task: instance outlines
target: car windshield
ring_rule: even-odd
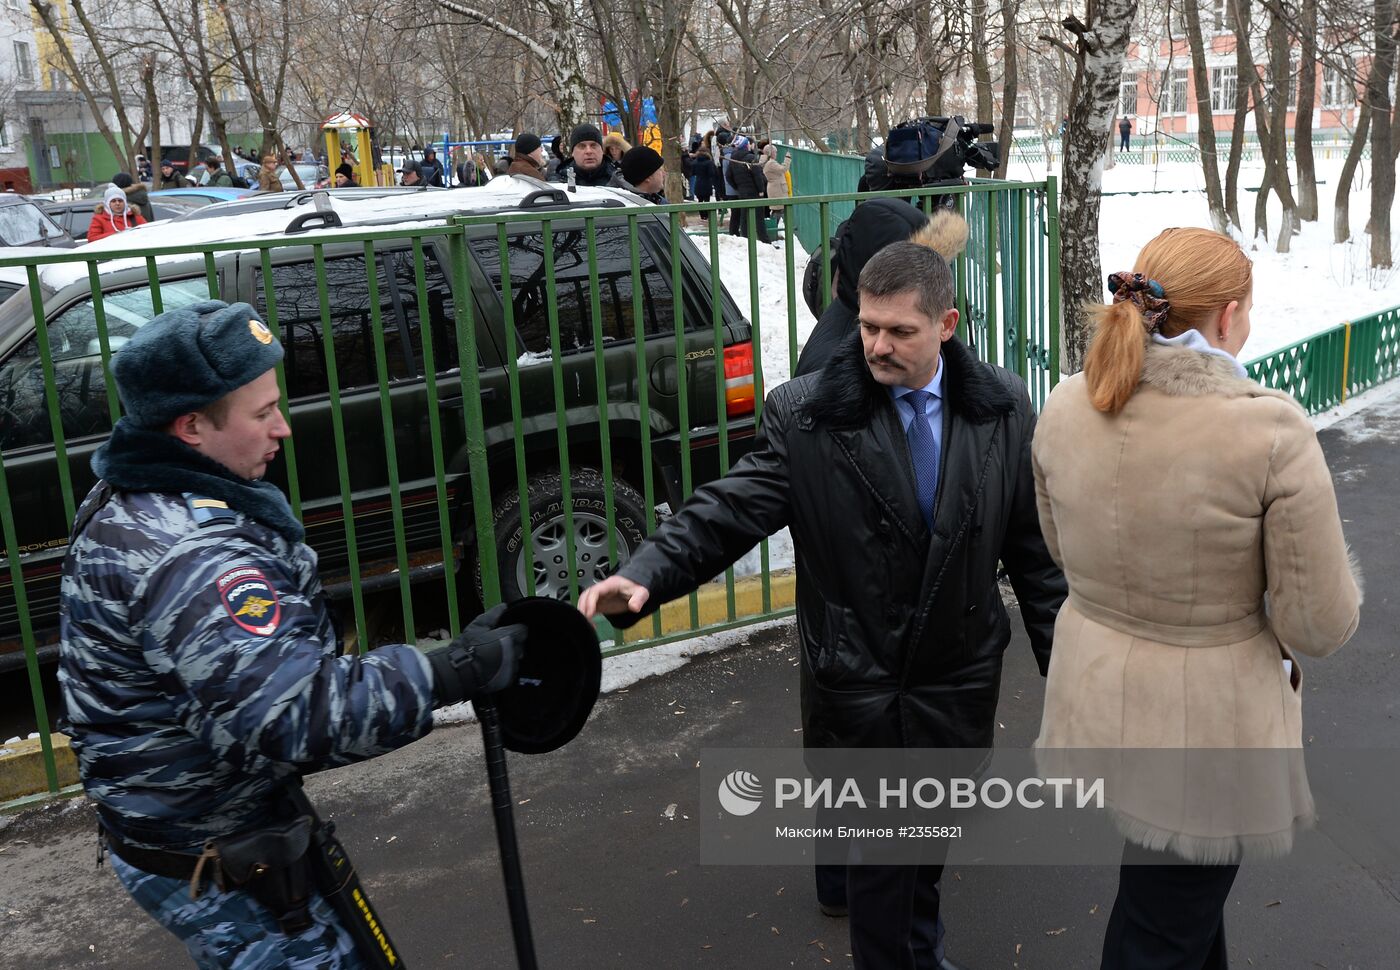
[[[60,237],[64,235],[63,230],[36,205],[27,201],[10,205],[0,206],[0,242],[7,246],[16,246],[32,244],[53,237]]]

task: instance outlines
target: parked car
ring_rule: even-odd
[[[22,266],[0,267],[0,305],[28,286],[28,269]],[[8,258],[34,255],[42,256],[51,251],[46,247],[9,247],[0,250],[0,257]]]
[[[156,190],[149,193],[150,199],[189,200],[196,204],[195,208],[246,198],[255,194],[254,190],[224,187],[194,187]]]
[[[315,187],[326,179],[328,174],[325,168],[314,163],[297,162],[294,167],[302,182],[301,188],[310,189]],[[240,161],[236,167],[237,174],[246,180],[251,188],[256,189],[258,184],[260,164]],[[276,172],[284,190],[295,190],[299,189],[288,167],[284,165],[279,165]]]
[[[68,201],[44,203],[42,208],[52,218],[76,241],[86,241],[91,221],[101,205],[101,199],[89,198]],[[150,200],[156,221],[178,218],[210,202],[196,197],[173,197],[151,192]]]
[[[189,161],[189,144],[179,146],[162,146],[161,157],[170,160],[177,171],[186,171],[190,168]],[[222,154],[220,146],[203,144],[198,147],[196,154],[196,164],[201,163],[209,157]],[[145,146],[144,153],[147,157],[151,157],[151,146]]]
[[[641,544],[647,519],[642,431],[650,435],[654,502],[677,506],[682,497],[681,366],[692,482],[700,484],[721,475],[719,407],[729,420],[731,461],[749,450],[754,430],[751,328],[726,292],[713,309],[707,264],[686,235],[673,241],[667,220],[614,189],[540,190],[499,179],[499,185],[448,192],[399,192],[376,198],[330,200],[345,226],[438,225],[461,213],[520,212],[545,204],[552,213],[554,277],[546,277],[540,223],[507,224],[514,354],[518,356],[520,419],[514,420],[496,223],[469,228],[466,245],[495,535],[476,536],[454,308],[468,295],[455,287],[447,236],[420,236],[425,277],[417,279],[412,239],[378,239],[372,248],[406,540],[414,582],[457,569],[464,610],[474,605],[479,546],[498,557],[505,597],[522,596],[532,578],[540,594],[567,597],[571,571],[584,587],[611,571],[591,300],[599,300],[618,562]],[[336,242],[335,229],[310,229],[303,245],[270,249],[269,279],[258,251],[218,253],[211,271],[202,256],[156,258],[165,309],[208,299],[211,273],[223,299],[248,301],[266,315],[270,285],[286,353],[284,362],[302,515],[329,593],[347,595],[351,577],[330,403],[323,316],[329,317],[341,403],[362,590],[398,584],[370,285],[363,242]],[[60,566],[69,536],[30,301],[16,298],[0,306],[0,442],[17,528],[30,614],[45,658],[53,657]],[[87,263],[45,266],[41,283],[69,471],[78,499],[92,486],[89,459],[110,430],[111,416]],[[88,252],[248,238],[283,231],[308,213],[272,209],[207,221],[146,226],[89,245]],[[109,344],[115,351],[154,314],[148,269],[144,260],[106,263],[100,278]],[[454,545],[451,560],[443,563],[425,373],[424,326],[431,336]],[[0,669],[21,664],[15,597],[8,571],[0,570]],[[561,417],[567,427],[575,563],[565,562],[566,532],[558,428]],[[564,400],[556,403],[547,296],[554,293]],[[617,215],[597,217],[592,233],[560,211],[604,206]],[[637,211],[639,286],[635,292],[626,213]],[[523,518],[517,485],[516,454],[525,456],[530,517]],[[268,479],[287,487],[286,451],[269,468]],[[312,243],[321,243],[326,285],[319,288]],[[590,239],[597,259],[597,297],[590,286]],[[678,247],[680,288],[673,290],[672,243]],[[679,362],[675,321],[678,302],[684,331]],[[643,365],[638,367],[635,334],[641,326]],[[713,310],[723,337],[717,348]]]
[[[39,204],[23,196],[7,193],[0,193],[0,246],[10,247],[25,246],[36,246],[60,248],[73,248],[77,243],[67,232],[45,213]]]
[[[240,198],[201,208],[181,216],[181,221],[220,218],[256,212],[280,210],[287,212],[288,219],[299,212],[310,211],[317,193],[326,194],[338,200],[377,199],[403,194],[437,193],[444,190],[427,186],[415,187],[356,187],[340,189],[323,189],[278,193],[246,193]]]

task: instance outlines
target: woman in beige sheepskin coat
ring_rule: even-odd
[[[1225,968],[1223,907],[1241,858],[1288,852],[1296,829],[1312,821],[1313,805],[1302,763],[1301,701],[1303,674],[1296,655],[1326,656],[1344,644],[1357,628],[1361,595],[1344,540],[1331,478],[1311,423],[1293,398],[1250,381],[1235,359],[1248,336],[1252,283],[1250,262],[1233,240],[1202,228],[1165,231],[1142,250],[1133,274],[1113,274],[1114,304],[1091,310],[1098,327],[1082,373],[1063,381],[1048,398],[1032,447],[1041,522],[1049,550],[1066,574],[1070,594],[1057,619],[1037,756],[1043,763],[1105,769],[1110,808],[1128,843],[1104,948],[1103,968]]]

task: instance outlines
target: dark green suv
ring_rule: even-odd
[[[642,209],[637,220],[641,316],[634,313],[632,251],[625,212],[639,213],[631,196],[598,190],[553,204],[553,278],[547,278],[540,222],[510,222],[506,227],[521,410],[518,436],[512,414],[497,223],[468,227],[468,260],[495,537],[505,598],[524,594],[530,573],[541,595],[568,596],[570,573],[584,586],[610,572],[595,353],[604,360],[617,553],[622,560],[642,541],[645,529],[643,423],[649,428],[656,502],[675,506],[682,497],[675,304],[682,304],[689,455],[694,485],[721,475],[716,381],[723,379],[731,461],[748,450],[753,434],[753,366],[749,324],[721,290],[722,348],[717,356],[708,266],[688,239],[679,240],[681,289],[673,290],[669,222]],[[222,299],[248,301],[266,315],[270,287],[286,351],[285,368],[302,516],[331,595],[349,593],[349,557],[333,431],[321,306],[311,240],[321,241],[362,588],[366,591],[399,583],[364,242],[339,243],[319,229],[302,244],[270,249],[269,280],[259,251],[219,254],[212,267]],[[372,266],[381,318],[407,548],[415,581],[441,575],[443,565],[420,319],[430,327],[459,587],[474,596],[477,556],[457,342],[453,277],[446,238],[423,236],[424,277],[417,279],[411,238],[375,241]],[[56,650],[58,584],[68,532],[29,293],[0,305],[0,442],[18,534],[30,614],[44,657]],[[112,423],[86,263],[46,269],[43,298],[56,385],[74,491],[79,501],[94,481],[88,462]],[[148,270],[128,267],[102,274],[103,307],[112,352],[153,315]],[[470,189],[395,202],[393,218],[402,224],[405,208],[430,225],[454,214],[520,210],[533,193],[521,179],[521,199],[503,206],[498,192],[474,208]],[[546,293],[556,293],[576,561],[566,562],[565,514]],[[209,298],[209,281],[204,259],[157,263],[165,310]],[[0,671],[22,662],[14,591],[7,570],[0,572]],[[614,205],[593,224],[603,347],[596,349],[585,223],[557,210]],[[202,238],[245,239],[249,216],[199,222]],[[337,204],[347,230],[384,221],[381,204]],[[517,453],[527,468],[530,521],[522,523],[517,485]],[[119,249],[163,239],[143,228],[124,234]],[[286,459],[279,456],[267,478],[287,487]],[[634,334],[644,333],[645,368],[638,368]],[[648,410],[640,409],[640,381],[646,381]],[[533,555],[523,556],[527,530]]]

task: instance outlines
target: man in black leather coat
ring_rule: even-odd
[[[1066,594],[1065,580],[1049,556],[1039,527],[1030,456],[1035,419],[1023,381],[1007,370],[977,361],[954,335],[958,319],[950,270],[939,254],[911,242],[890,244],[870,260],[859,276],[860,322],[821,372],[790,380],[768,395],[755,447],[725,477],[699,489],[613,576],[583,592],[579,607],[587,616],[602,612],[622,627],[710,580],[764,537],[789,526],[795,547],[804,745],[819,748],[991,748],[1003,656],[1011,631],[997,582],[998,562],[1007,568],[1042,675],[1047,669],[1055,616]],[[945,964],[932,936],[941,866],[852,866],[847,871],[852,950],[858,970],[926,970]],[[921,419],[933,430],[935,460],[920,460],[910,428]],[[918,413],[905,398],[922,390]]]

